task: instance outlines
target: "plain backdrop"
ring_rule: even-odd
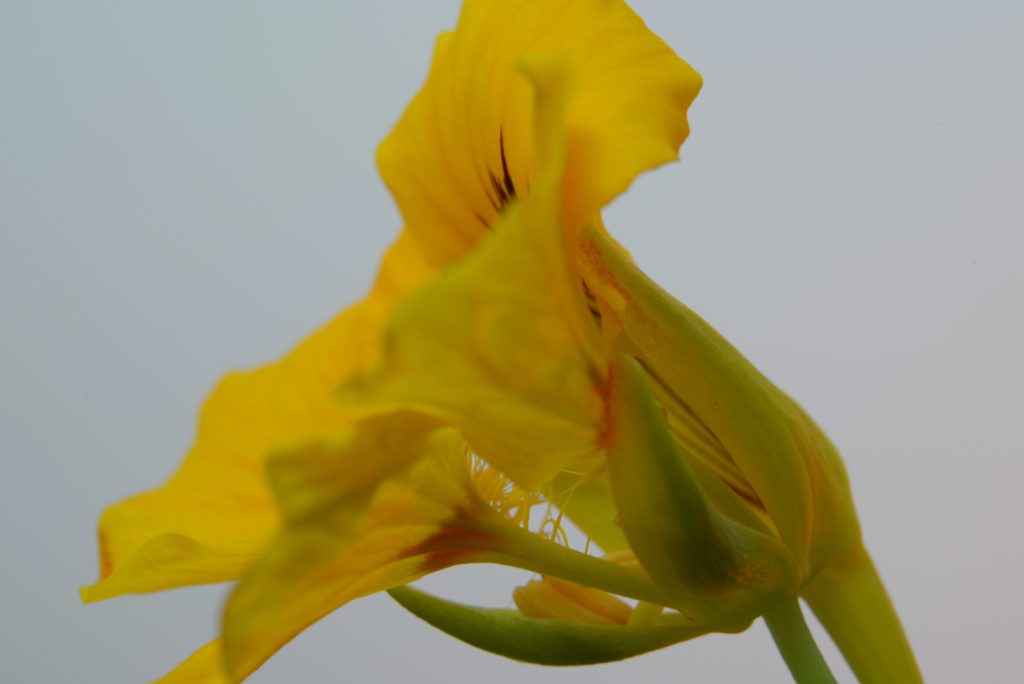
[[[365,290],[400,219],[374,168],[374,150],[423,80],[435,34],[455,23],[457,1],[353,2],[0,0],[0,523],[2,527],[0,677],[5,682],[137,683],[158,676],[213,635],[225,587],[205,587],[81,606],[76,588],[96,577],[95,522],[104,505],[166,479],[192,439],[196,409],[222,372],[270,361]],[[1020,682],[1024,562],[1021,527],[1024,306],[1024,4],[1016,0],[868,0],[849,2],[637,0],[633,6],[705,79],[681,162],[644,176],[605,214],[609,226],[657,280],[709,320],[816,417],[845,454],[868,543],[895,599],[926,675],[931,682]],[[429,628],[380,595],[354,602],[310,629],[253,676],[251,682],[583,682],[787,682],[789,677],[760,622],[742,636],[712,636],[621,664],[570,670],[542,669],[486,655]],[[424,584],[451,598],[504,607],[522,572],[471,566],[439,574]],[[834,648],[825,648],[842,679],[850,680]]]

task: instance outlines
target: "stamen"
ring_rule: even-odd
[[[471,452],[466,455],[470,479],[478,496],[493,510],[516,525],[529,530],[531,509],[536,505],[543,502],[543,498],[540,494],[528,491],[517,486],[506,476],[477,455]]]
[[[545,511],[545,515],[538,533],[541,536],[549,540],[570,548],[568,537],[562,526],[563,512],[559,509],[557,517],[552,517],[552,513],[554,509],[549,501]]]

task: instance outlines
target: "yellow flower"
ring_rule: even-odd
[[[355,596],[402,584],[453,563],[498,562],[561,576],[611,592],[651,602],[667,602],[641,571],[575,552],[526,530],[506,515],[510,498],[518,515],[545,496],[544,486],[557,472],[584,464],[598,465],[598,454],[584,433],[574,434],[575,427],[601,418],[602,399],[593,393],[593,374],[601,371],[598,358],[569,359],[569,364],[550,368],[544,358],[518,352],[509,338],[524,321],[544,334],[548,352],[567,358],[587,336],[596,355],[602,344],[590,320],[565,321],[559,295],[576,298],[583,307],[583,293],[564,263],[562,221],[565,212],[569,89],[579,84],[569,55],[524,56],[503,66],[500,77],[532,82],[536,105],[529,135],[536,153],[531,158],[528,191],[503,198],[507,206],[492,217],[490,238],[482,230],[477,248],[421,289],[422,296],[439,305],[422,305],[419,295],[394,315],[391,325],[400,326],[407,316],[434,328],[455,331],[471,328],[484,337],[480,346],[434,348],[428,335],[409,347],[412,358],[397,359],[388,351],[382,360],[389,368],[431,366],[448,371],[443,383],[455,403],[471,401],[483,409],[480,421],[458,421],[458,412],[432,412],[426,404],[403,407],[459,429],[441,428],[453,449],[445,477],[426,477],[433,459],[405,426],[395,425],[395,407],[349,407],[379,417],[382,434],[369,438],[377,462],[391,448],[381,442],[382,435],[396,435],[403,440],[398,449],[410,474],[399,499],[387,498],[385,524],[377,531],[379,497],[394,487],[398,471],[361,478],[348,472],[360,458],[347,441],[334,448],[317,447],[272,460],[271,471],[286,518],[284,532],[249,572],[226,605],[223,643],[230,675],[240,679],[313,620]],[[643,637],[635,646],[645,650],[713,629],[739,629],[735,621],[710,623],[688,618],[683,623],[639,628]],[[500,496],[483,496],[479,478],[458,478],[458,459],[469,460],[468,449],[487,455],[488,465],[512,478],[496,489]],[[509,383],[533,393],[536,401],[521,410],[517,402],[501,399]],[[459,26],[507,21],[499,11],[476,16],[471,2]],[[478,381],[476,364],[465,362],[468,355],[484,361],[483,373],[503,379],[492,389]],[[573,651],[562,652],[565,659],[624,657],[621,647],[612,656],[593,644],[596,651],[587,657]],[[483,283],[482,307],[463,306],[462,295]],[[575,408],[576,394],[554,406],[567,386],[590,394],[583,407]],[[455,34],[444,49],[453,50],[476,35],[469,31]],[[374,494],[356,495],[350,489],[353,480],[378,488]],[[557,292],[523,286],[521,279],[534,277],[538,286],[554,281]],[[622,635],[602,633],[596,639],[610,648]],[[489,433],[490,419],[511,421],[513,431],[502,423]],[[410,233],[423,222],[406,215]],[[643,28],[630,14],[622,14],[638,32]],[[537,24],[547,18],[533,6]],[[397,129],[400,136],[410,120],[408,115]],[[537,458],[550,446],[552,459]],[[308,498],[316,492],[315,503],[296,505]],[[381,148],[384,159],[394,138]],[[490,42],[492,49],[502,49],[501,41]],[[504,134],[498,133],[499,157]],[[564,447],[572,453],[555,458]]]
[[[427,81],[379,152],[378,165],[407,226],[387,255],[371,293],[275,365],[224,379],[204,408],[195,445],[177,474],[163,487],[111,507],[100,522],[101,579],[82,593],[86,601],[198,583],[242,579],[226,606],[221,639],[204,646],[162,682],[240,681],[309,624],[354,598],[386,589],[412,612],[466,641],[507,656],[548,664],[600,662],[634,655],[712,631],[739,631],[764,614],[797,678],[822,677],[821,663],[801,660],[809,651],[795,598],[807,597],[862,679],[920,678],[893,612],[862,546],[845,473],[836,451],[810,419],[704,322],[649,281],[605,231],[598,212],[641,172],[674,158],[687,132],[686,113],[701,80],[619,0],[467,0],[455,31],[440,37]],[[462,607],[402,586],[426,574],[458,563],[503,563],[542,575],[514,592],[518,612]],[[571,549],[560,537],[562,515],[572,520],[606,555]],[[541,528],[531,527],[531,510],[546,510]]]
[[[595,166],[575,162],[571,112],[581,95],[564,90],[567,137],[563,149],[547,151],[565,163],[548,207],[540,186],[508,210],[490,237],[459,264],[400,303],[387,329],[384,358],[377,371],[349,380],[341,395],[353,411],[416,410],[457,426],[479,454],[528,489],[555,497],[554,477],[572,472],[606,498],[601,515],[614,510],[627,543],[670,606],[709,624],[742,621],[764,614],[778,632],[777,614],[801,595],[811,603],[861,678],[913,681],[920,677],[896,617],[863,545],[845,471],[834,446],[799,406],[762,375],[707,323],[648,280],[606,233],[597,212],[610,197],[577,189],[602,186]],[[459,131],[439,130],[430,113],[444,112],[443,95],[460,91],[444,71],[432,72],[426,87],[382,151],[421,149],[400,135],[430,130],[441,140],[459,140]],[[437,225],[431,205],[403,204],[399,188],[418,186],[390,180],[410,229]],[[490,219],[471,210],[474,194],[453,191],[443,208],[462,207],[466,227],[472,215],[491,226]],[[466,250],[458,236],[444,232],[426,237],[443,257]],[[585,530],[607,527],[607,521],[590,519],[570,506],[565,512]],[[460,145],[444,145],[450,167],[471,166],[480,160],[449,158]],[[556,128],[539,119],[532,135],[548,135]],[[647,124],[646,132],[669,140],[668,128]],[[617,168],[641,169],[646,166],[635,158]],[[424,616],[454,633],[457,624]],[[401,168],[411,174],[424,166],[411,163]],[[435,78],[448,86],[434,94]],[[554,95],[540,85],[538,99]],[[615,95],[602,90],[614,110]]]
[[[162,487],[110,507],[100,522],[100,581],[82,590],[84,600],[95,601],[123,594],[239,579],[288,520],[288,505],[278,508],[263,471],[272,453],[290,454],[300,444],[344,440],[338,433],[353,430],[351,417],[331,401],[332,390],[355,372],[373,367],[379,355],[378,332],[396,301],[450,261],[462,256],[487,233],[503,204],[530,186],[533,170],[529,85],[513,66],[520,56],[531,52],[564,54],[579,63],[580,100],[568,117],[576,151],[572,163],[594,168],[601,183],[576,185],[572,203],[601,202],[625,187],[638,170],[673,157],[687,130],[683,111],[699,85],[696,75],[655,38],[629,9],[619,2],[511,3],[468,2],[456,32],[440,38],[432,81],[450,80],[458,70],[461,87],[445,93],[447,111],[436,130],[409,132],[407,123],[438,88],[427,86],[379,154],[382,173],[402,207],[409,226],[386,256],[377,283],[365,300],[337,317],[277,364],[224,378],[202,411],[196,442],[178,472]],[[474,147],[488,170],[480,187],[466,185],[465,169],[453,164]],[[194,679],[196,662],[216,662],[219,646],[204,647],[185,667]],[[443,147],[460,137],[458,150],[448,158]],[[440,210],[410,218],[425,205]],[[603,95],[618,92],[622,94],[615,103]],[[414,145],[416,133],[427,136]],[[417,196],[416,184],[427,184]]]

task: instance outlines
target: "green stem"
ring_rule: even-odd
[[[797,598],[783,599],[764,614],[764,619],[775,642],[795,681],[799,684],[835,684],[836,681],[818,648],[805,621]]]
[[[841,651],[860,682],[869,683],[896,682],[911,684],[923,682],[915,658],[892,603],[869,555],[863,550],[847,564],[824,570],[802,590],[804,598]]]
[[[480,529],[499,542],[486,552],[477,554],[478,562],[491,562],[517,567],[541,574],[551,575],[639,600],[667,606],[668,600],[656,586],[641,572],[596,557],[590,556],[553,542],[521,528],[503,523],[492,525],[482,525]]]

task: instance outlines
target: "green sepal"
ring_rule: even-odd
[[[796,557],[806,575],[849,554],[861,541],[845,469],[834,446],[804,410],[775,386],[710,325],[647,277],[601,227],[591,223],[581,232],[579,250],[584,256],[580,265],[591,289],[617,301],[616,315],[624,337],[649,372],[660,379],[720,442],[763,504],[780,537]]]
[[[798,577],[794,561],[778,539],[740,513],[746,508],[735,493],[713,476],[706,475],[671,434],[639,362],[621,353],[612,363],[609,386],[609,432],[607,448],[610,482],[623,531],[642,565],[658,587],[673,599],[684,597],[698,615],[758,614],[760,605],[773,592],[795,588]]]
[[[738,624],[712,629],[706,624],[691,623],[642,626],[601,625],[528,617],[515,610],[477,607],[452,602],[403,585],[388,592],[399,604],[432,626],[472,646],[519,661],[548,666],[574,666],[618,661],[656,650],[714,631],[741,632],[750,624]]]

